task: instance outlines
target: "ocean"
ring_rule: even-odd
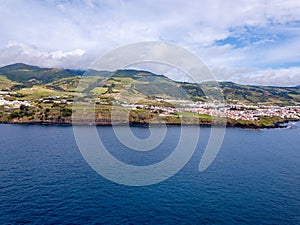
[[[129,186],[116,183],[103,177],[93,170],[84,159],[76,143],[72,126],[24,125],[0,124],[0,224],[294,224],[300,224],[300,124],[294,124],[288,129],[248,130],[228,127],[219,153],[213,163],[204,172],[199,172],[199,164],[210,133],[210,128],[200,128],[200,138],[195,151],[188,163],[175,175],[159,183],[146,186]],[[154,151],[138,152],[123,146],[116,138],[112,127],[97,127],[101,139],[114,157],[123,162],[138,166],[144,166],[162,161],[171,154],[177,143],[181,127],[167,127],[166,139]],[[132,132],[143,139],[149,136],[149,129],[142,127],[131,127]],[[189,127],[187,131],[193,133],[197,127]]]

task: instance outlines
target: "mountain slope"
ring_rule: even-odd
[[[72,76],[81,75],[85,72],[84,71],[76,70],[62,69],[46,68],[42,68],[34,66],[32,66],[20,63],[19,63],[1,67],[0,70],[0,75],[2,75],[9,79],[9,80],[18,82],[23,83],[28,83],[32,82],[42,84],[48,83],[58,79]]]
[[[226,100],[235,100],[244,102],[259,103],[263,103],[267,102],[272,103],[278,103],[280,102],[285,103],[289,103],[300,102],[300,87],[280,87],[266,86],[244,85],[237,84],[230,82],[220,82],[219,84],[223,91]]]
[[[229,102],[237,102],[256,104],[260,103],[265,104],[276,104],[287,105],[300,104],[300,86],[294,87],[279,87],[246,85],[242,85],[231,82],[205,82],[201,84],[174,81],[163,75],[158,75],[147,71],[129,70],[118,70],[114,72],[90,70],[88,71],[50,68],[44,68],[18,63],[0,68],[0,88],[3,90],[9,89],[17,91],[23,88],[30,88],[37,85],[57,91],[72,92],[76,91],[94,94],[109,94],[112,98],[115,93],[125,92],[126,87],[128,95],[141,94],[145,96],[151,96],[167,98],[187,99],[191,99],[195,101],[206,101],[205,93],[213,93],[216,87],[220,87],[223,92],[225,100]],[[86,84],[80,89],[77,88],[80,79],[83,75],[86,80]]]

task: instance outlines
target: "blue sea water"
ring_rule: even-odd
[[[209,133],[209,128],[202,128],[199,143],[193,156],[183,169],[169,179],[157,184],[141,187],[134,187],[117,184],[104,178],[91,169],[84,160],[76,144],[71,126],[11,125],[0,124],[0,224],[300,224],[300,131],[299,124],[291,129],[245,130],[234,128],[227,129],[224,141],[219,154],[211,166],[206,171],[199,173],[198,167]],[[176,145],[181,127],[169,127],[167,136],[161,148],[146,153],[131,151],[120,144],[116,139],[111,127],[99,127],[99,134],[104,143],[109,147],[112,155],[124,162],[136,165],[146,165],[158,162],[168,156]],[[148,128],[134,127],[132,131],[143,138],[150,134]],[[190,127],[188,132],[194,132],[195,127]]]

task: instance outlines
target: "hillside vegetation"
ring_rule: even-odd
[[[94,94],[108,94],[111,96],[122,91],[126,94],[140,94],[145,96],[149,96],[176,99],[189,99],[195,101],[206,101],[208,93],[213,93],[216,87],[220,87],[224,96],[224,99],[228,102],[236,102],[256,104],[289,105],[297,105],[300,101],[300,87],[281,87],[242,85],[231,82],[207,82],[199,84],[174,81],[163,75],[158,75],[147,71],[127,70],[119,70],[114,72],[106,71],[99,71],[91,70],[86,72],[81,70],[58,69],[52,68],[44,68],[18,63],[0,68],[0,86],[1,90],[19,91],[24,93],[24,89],[37,87],[57,92],[78,93],[82,92]],[[77,87],[82,76],[85,78],[81,81],[80,87]],[[127,84],[126,92],[122,89]]]
[[[244,85],[228,82],[205,82],[200,84],[174,81],[163,75],[158,75],[147,71],[131,70],[104,71],[88,70],[89,71],[37,67],[19,63],[0,68],[0,123],[50,123],[69,124],[73,123],[88,124],[92,121],[100,125],[110,125],[113,108],[115,112],[113,118],[117,124],[125,124],[128,117],[131,125],[148,125],[151,121],[159,125],[161,120],[170,125],[179,125],[184,119],[184,124],[199,124],[207,126],[211,125],[213,118],[220,124],[224,122],[221,117],[207,114],[207,112],[193,111],[197,104],[205,102],[210,103],[214,100],[221,100],[229,105],[231,111],[232,105],[244,103],[248,105],[268,107],[276,105],[283,106],[300,105],[300,87],[279,87]],[[260,116],[253,120],[237,118],[237,119],[227,118],[227,126],[254,128],[277,127],[279,122],[284,122],[290,119],[280,116]],[[89,106],[94,113],[94,118],[87,118]],[[123,115],[130,109],[128,116]]]

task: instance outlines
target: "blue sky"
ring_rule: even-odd
[[[57,1],[53,0],[43,1],[2,0],[0,6],[0,65],[4,65],[17,62],[22,62],[35,65],[49,67],[78,68],[87,68],[95,59],[108,51],[126,44],[142,41],[164,41],[178,45],[187,49],[195,54],[204,61],[213,72],[218,80],[229,80],[242,83],[291,86],[300,84],[300,0],[263,0],[241,1],[230,0],[226,1],[217,0],[205,1],[194,0],[188,1],[131,0],[83,1]]]

